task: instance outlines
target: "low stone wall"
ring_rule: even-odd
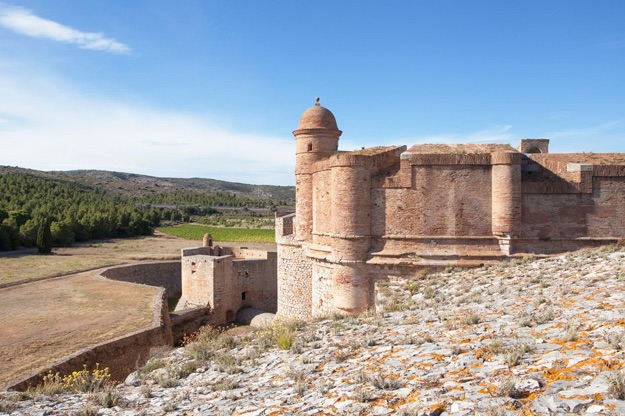
[[[149,328],[128,334],[66,356],[58,360],[51,365],[37,370],[20,380],[11,382],[2,389],[19,390],[24,390],[31,386],[35,386],[42,382],[43,377],[50,371],[64,375],[69,374],[73,371],[82,370],[85,365],[91,371],[98,363],[100,369],[108,367],[114,381],[123,381],[128,374],[144,364],[147,361],[151,347],[166,345],[173,346],[173,340],[165,290],[160,288],[155,299],[152,324]]]
[[[170,317],[173,341],[174,345],[180,345],[186,336],[194,333],[203,326],[213,326],[221,323],[216,323],[213,315],[209,308],[194,308],[170,313]]]
[[[106,278],[119,281],[136,283],[165,288],[169,297],[182,294],[181,273],[181,261],[167,261],[165,262],[155,262],[116,266],[104,270],[101,275]]]

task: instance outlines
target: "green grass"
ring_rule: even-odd
[[[159,227],[158,230],[164,233],[187,239],[196,240],[202,240],[205,233],[210,233],[214,241],[237,242],[275,242],[275,231],[272,229],[256,229],[234,228],[226,228],[212,227],[194,224],[185,224],[181,225],[168,227]]]

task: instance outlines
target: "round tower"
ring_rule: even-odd
[[[338,150],[338,141],[342,132],[338,129],[335,117],[329,110],[321,106],[317,96],[315,105],[304,112],[301,116],[297,130],[293,131],[296,141],[296,164],[295,168],[296,184],[296,216],[295,231],[296,239],[300,241],[311,241],[312,229],[312,199],[313,191],[312,176],[314,163],[330,156]]]
[[[370,247],[371,223],[370,212],[371,202],[370,197],[371,179],[369,170],[363,161],[353,160],[349,158],[345,158],[332,168],[332,198],[333,236],[332,249],[334,266],[332,276],[332,286],[333,306],[335,310],[343,314],[356,315],[364,312],[371,306],[372,290],[366,263]]]
[[[498,238],[501,250],[505,255],[510,255],[513,250],[512,246],[512,242],[518,233],[518,228],[521,221],[521,170],[522,154],[518,153],[497,152],[491,154],[492,176],[492,233]]]

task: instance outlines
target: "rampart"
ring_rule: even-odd
[[[419,269],[439,269],[451,266],[470,267],[496,262],[528,254],[550,254],[614,242],[625,236],[625,154],[549,154],[549,139],[523,139],[517,149],[505,144],[433,144],[377,147],[350,152],[338,151],[340,132],[333,113],[317,104],[305,111],[294,134],[296,143],[296,215],[276,218],[276,239],[278,246],[278,316],[308,318],[332,312],[358,314],[373,306],[376,282],[392,276],[410,277]]]
[[[181,278],[181,261],[164,261],[162,262],[153,262],[111,267],[103,271],[101,275],[106,278],[119,281],[134,283],[166,288],[168,297],[180,295],[182,291]]]

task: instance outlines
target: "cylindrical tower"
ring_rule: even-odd
[[[315,162],[330,156],[338,150],[338,141],[342,132],[338,129],[335,117],[329,110],[321,106],[317,97],[315,105],[304,112],[299,121],[298,129],[293,132],[296,139],[296,165],[295,169],[296,183],[296,217],[295,232],[297,241],[311,241],[312,227],[312,202],[313,186],[312,182],[313,166]]]
[[[511,241],[517,234],[521,219],[522,194],[521,193],[521,169],[522,155],[519,153],[511,153],[500,152],[491,154],[492,176],[492,233],[500,239],[500,246],[502,250],[506,255],[510,255],[511,251]]]
[[[341,163],[337,166],[332,167],[332,190],[333,242],[332,247],[334,264],[332,282],[333,308],[339,312],[351,315],[359,314],[367,310],[371,305],[372,291],[366,265],[366,261],[370,247],[371,222],[370,213],[370,174],[366,166],[362,165],[357,160],[345,157],[346,164]]]

